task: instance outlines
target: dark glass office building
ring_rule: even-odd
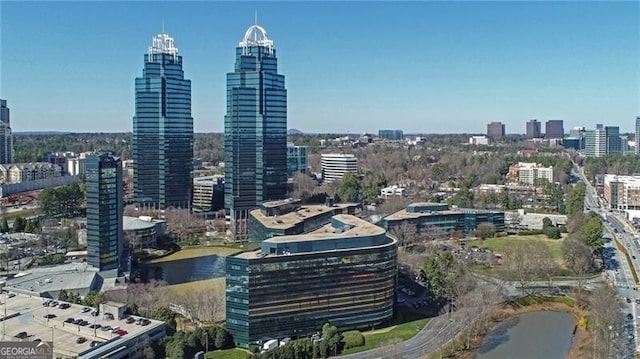
[[[120,158],[106,153],[94,153],[87,156],[85,164],[86,174],[87,229],[87,256],[89,264],[102,271],[123,268],[121,262],[126,263],[122,255],[123,251],[123,189],[122,166]]]
[[[135,115],[133,119],[133,135],[132,150],[134,177],[134,200],[141,205],[158,208],[176,207],[189,208],[192,192],[193,148],[193,119],[191,115],[191,82],[183,77],[182,56],[178,56],[178,50],[174,45],[174,40],[165,33],[154,36],[152,45],[144,56],[145,62],[142,77],[135,78]]]
[[[232,335],[237,346],[246,348],[248,344],[265,338],[298,337],[310,336],[321,330],[323,324],[328,322],[338,327],[340,331],[352,329],[370,329],[389,322],[393,316],[397,269],[397,241],[387,236],[384,229],[351,215],[340,214],[331,218],[330,223],[309,234],[273,237],[262,241],[260,250],[241,253],[226,258],[226,327]]]
[[[235,71],[227,74],[227,109],[225,119],[224,156],[225,160],[225,209],[231,220],[230,227],[235,240],[246,240],[246,221],[250,210],[255,208],[264,201],[282,199],[286,197],[287,169],[287,95],[284,76],[278,74],[276,52],[264,29],[257,25],[253,25],[246,32],[244,38],[236,49]]]

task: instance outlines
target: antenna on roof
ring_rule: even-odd
[[[166,33],[165,32],[164,27],[164,19],[162,19],[162,34]]]
[[[258,23],[258,19],[257,10],[255,10],[254,19],[254,25],[257,25]]]

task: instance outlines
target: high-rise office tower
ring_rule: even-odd
[[[166,34],[158,34],[153,39],[152,43],[144,57],[144,66],[142,76],[135,79],[135,115],[133,119],[133,136],[132,149],[134,184],[134,200],[141,205],[163,209],[169,207],[189,208],[192,194],[193,146],[193,119],[191,115],[191,81],[184,78],[182,59],[174,45],[174,39]]]
[[[225,119],[224,150],[225,166],[225,208],[230,220],[230,228],[234,240],[246,240],[246,222],[249,211],[264,201],[282,199],[286,196],[287,168],[287,95],[284,75],[278,74],[276,53],[273,42],[268,38],[265,30],[256,24],[250,27],[236,49],[235,71],[227,74],[227,109]]]
[[[8,164],[13,162],[13,141],[12,134],[10,126],[10,112],[6,100],[0,99],[0,164]]]
[[[494,140],[498,140],[505,136],[505,124],[504,124],[500,122],[492,122],[487,125],[487,137],[488,137]]]
[[[635,153],[636,155],[640,155],[640,116],[638,116],[636,117],[635,126]]]
[[[541,138],[541,123],[536,120],[537,119],[532,119],[526,123],[526,138],[530,139],[535,138]]]
[[[607,155],[612,154],[622,154],[622,143],[620,135],[619,126],[605,126],[604,129],[605,129],[606,141]]]
[[[550,139],[561,139],[564,137],[564,133],[563,120],[548,120],[545,124],[545,138]]]
[[[585,155],[587,157],[604,157],[607,153],[607,139],[605,130],[602,124],[597,124],[595,130],[587,130],[584,135]]]
[[[126,263],[122,257],[123,249],[123,189],[122,166],[120,158],[106,153],[92,153],[86,157],[86,192],[87,214],[87,253],[88,263],[101,271],[106,270],[123,269],[122,263]]]

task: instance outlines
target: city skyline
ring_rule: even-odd
[[[11,102],[14,131],[131,132],[131,115],[134,110],[132,80],[137,76],[140,48],[146,48],[150,37],[160,32],[164,20],[166,32],[176,39],[192,82],[195,132],[223,132],[225,105],[225,74],[231,70],[232,49],[258,12],[259,21],[278,42],[282,72],[287,74],[289,126],[307,132],[377,133],[378,129],[391,127],[403,129],[405,133],[485,133],[487,123],[498,121],[505,123],[507,133],[524,133],[527,120],[564,120],[565,130],[577,126],[594,128],[597,123],[618,124],[622,132],[632,132],[639,109],[638,59],[640,36],[637,30],[640,4],[632,2],[598,3],[586,2],[540,3],[526,2],[506,3],[432,2],[310,3],[142,2],[116,3],[86,2],[36,3],[30,2],[4,2],[0,4],[1,41],[0,97]]]

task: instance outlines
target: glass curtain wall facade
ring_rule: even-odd
[[[226,257],[227,281],[226,324],[237,346],[244,347],[263,338],[300,337],[310,336],[321,330],[323,324],[328,322],[336,326],[342,331],[352,329],[370,329],[389,322],[393,315],[397,269],[397,242],[387,237],[383,244],[364,247],[321,252],[291,253],[252,258],[240,256]]]
[[[0,164],[9,164],[13,162],[13,140],[12,133],[10,125],[10,111],[7,105],[7,101],[3,99],[0,99]]]
[[[193,119],[191,115],[191,81],[184,78],[182,59],[174,45],[173,39],[164,33],[154,36],[153,43],[145,57],[142,77],[135,78],[135,115],[133,119],[133,139],[132,148],[134,183],[134,200],[141,205],[162,209],[169,207],[186,208],[190,206],[192,191],[193,149]]]
[[[87,213],[87,253],[88,263],[101,271],[122,268],[119,261],[125,262],[122,258],[123,248],[123,190],[122,167],[120,158],[104,153],[94,153],[86,156],[86,191]]]
[[[264,201],[282,199],[286,197],[287,169],[287,136],[286,132],[287,120],[287,95],[284,76],[278,74],[276,52],[264,29],[257,25],[253,25],[247,31],[244,38],[236,49],[235,71],[227,74],[227,109],[225,119],[224,154],[225,161],[225,209],[231,221],[230,228],[235,240],[246,240],[248,212]]]

